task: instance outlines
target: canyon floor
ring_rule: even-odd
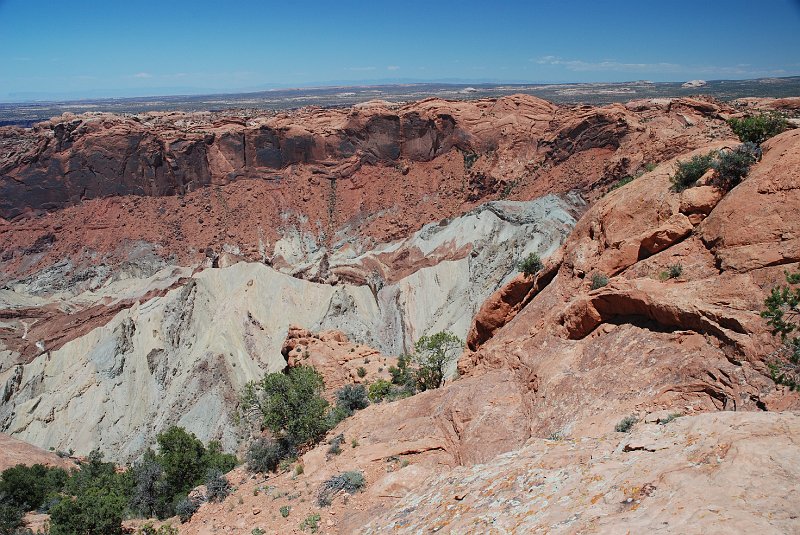
[[[69,463],[46,449],[86,455],[95,447],[120,465],[137,460],[163,430],[175,424],[240,455],[259,432],[240,417],[240,396],[246,382],[300,363],[312,364],[325,378],[326,391],[388,377],[387,369],[422,336],[449,330],[467,343],[445,386],[404,399],[373,404],[341,422],[326,438],[344,435],[342,454],[330,456],[326,440],[298,458],[303,473],[251,474],[242,466],[227,475],[235,491],[221,503],[205,503],[187,524],[172,520],[182,533],[301,533],[303,520],[319,514],[318,533],[800,533],[795,504],[800,487],[800,396],[772,380],[768,364],[780,344],[760,315],[767,294],[800,266],[800,130],[792,128],[768,140],[745,180],[727,192],[707,181],[677,193],[669,180],[681,160],[740,144],[726,120],[755,112],[781,111],[796,127],[800,98],[743,98],[725,103],[706,96],[641,99],[599,106],[553,104],[528,94],[463,101],[435,98],[404,104],[374,101],[340,109],[310,108],[288,111],[99,113],[67,114],[26,127],[0,127],[0,438],[10,443],[0,458],[5,467],[30,454],[29,462]],[[337,495],[329,508],[316,505],[320,483],[348,469],[362,471],[368,483],[362,493]],[[544,265],[534,277],[518,273],[518,262],[535,251]],[[625,417],[636,418],[629,433],[614,430]],[[679,264],[678,276],[663,276]]]

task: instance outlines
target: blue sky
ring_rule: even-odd
[[[0,102],[39,98],[83,98],[261,90],[277,86],[290,87],[384,81],[545,82],[718,79],[798,75],[800,71],[800,0],[650,1],[538,1],[408,0],[384,1],[161,0],[0,0]]]

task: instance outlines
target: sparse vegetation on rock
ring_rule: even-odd
[[[313,513],[307,517],[300,523],[299,527],[301,531],[305,531],[308,527],[311,533],[318,533],[319,523],[321,519],[321,515],[318,513]]]
[[[592,291],[603,287],[607,285],[609,281],[608,277],[603,273],[594,273],[591,279],[591,283],[590,287]]]
[[[624,418],[616,424],[615,429],[616,432],[626,433],[629,432],[638,421],[637,417],[633,415],[629,415]]]
[[[761,144],[768,139],[784,131],[788,128],[788,122],[784,116],[776,112],[748,116],[743,118],[733,118],[728,120],[728,124],[741,141],[757,144]]]
[[[366,484],[363,472],[357,471],[348,471],[333,476],[322,483],[318,492],[317,504],[321,506],[329,506],[337,494],[343,491],[350,494],[354,494],[363,489]]]
[[[440,332],[433,335],[420,338],[415,345],[415,353],[412,358],[418,368],[415,373],[417,386],[422,391],[438,388],[443,385],[447,368],[458,356],[463,346],[463,342],[456,336],[448,332]]]
[[[544,266],[538,253],[535,252],[531,253],[520,262],[518,268],[527,277],[531,277],[538,273]]]
[[[782,344],[778,351],[774,352],[768,364],[772,378],[776,383],[784,385],[793,390],[800,390],[800,333],[800,285],[800,272],[796,273],[786,273],[786,280],[788,285],[773,288],[770,294],[766,299],[764,304],[766,308],[761,314],[771,328],[773,335],[780,337]]]
[[[676,172],[672,175],[671,180],[674,191],[679,192],[696,185],[697,181],[711,168],[714,161],[715,152],[713,151],[703,155],[694,155],[688,160],[678,162]]]

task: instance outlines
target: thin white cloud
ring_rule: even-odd
[[[371,71],[376,70],[376,67],[372,66],[368,66],[364,67],[350,67],[346,70],[355,71]]]
[[[390,65],[385,68],[390,71],[395,71],[400,69],[400,67],[395,65]]]
[[[134,78],[146,79],[147,78],[152,78],[152,74],[145,72],[140,72],[133,75]]]
[[[596,62],[591,62],[580,60],[568,60],[555,56],[541,56],[534,60],[537,64],[562,66],[569,70],[578,72],[597,71],[641,71],[676,72],[682,70],[681,65],[663,62],[659,63],[628,63],[611,60],[607,60]]]

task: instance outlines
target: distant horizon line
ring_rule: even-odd
[[[238,90],[220,90],[209,88],[153,88],[154,93],[146,93],[114,96],[58,97],[54,96],[50,97],[30,97],[17,100],[0,101],[0,105],[9,106],[32,104],[73,103],[107,101],[134,100],[146,98],[165,98],[252,95],[268,92],[337,89],[380,87],[446,85],[453,86],[498,86],[505,85],[518,86],[589,85],[618,85],[642,83],[653,84],[680,84],[696,80],[708,82],[739,82],[799,78],[800,74],[784,76],[774,76],[751,78],[731,78],[655,81],[643,79],[620,81],[531,81],[511,80],[505,81],[455,78],[432,80],[376,79],[377,80],[311,82],[305,85],[295,85],[273,83],[265,84],[262,89],[249,88]],[[7,96],[34,94],[44,92],[9,92]],[[124,89],[119,92],[128,92]]]

